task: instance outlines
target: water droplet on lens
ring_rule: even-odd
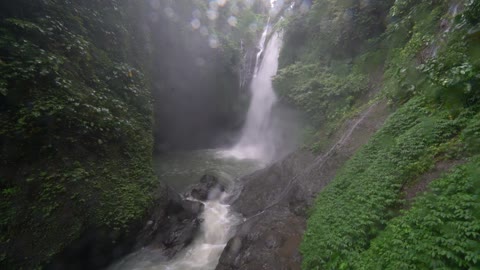
[[[211,9],[207,11],[207,17],[211,20],[216,20],[218,17],[218,12],[214,10],[211,10]]]
[[[227,19],[228,24],[234,27],[237,25],[237,21],[236,17],[232,16],[230,17],[229,17],[228,21]]]
[[[192,14],[193,17],[199,19],[201,18],[202,14],[200,10],[197,9],[193,11]]]
[[[219,42],[217,38],[213,36],[212,35],[209,39],[209,46],[212,48],[218,48],[219,46]]]
[[[196,19],[194,19],[191,21],[191,25],[194,30],[195,30],[199,28],[200,28],[201,24],[200,20]]]

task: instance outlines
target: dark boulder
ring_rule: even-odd
[[[200,226],[200,222],[199,216],[203,210],[203,203],[186,200],[172,190],[170,190],[170,199],[167,205],[162,208],[154,210],[150,219],[146,224],[137,239],[136,249],[147,246],[161,251],[166,258],[172,258],[178,252],[190,244],[193,240]]]
[[[137,236],[138,234],[142,235],[146,232],[146,228],[156,226],[153,221],[159,222],[164,219],[167,207],[172,198],[178,199],[172,191],[167,189],[164,185],[160,185],[154,193],[155,195],[152,206],[148,211],[143,220],[138,220],[130,224],[127,230],[113,230],[105,226],[101,227],[90,227],[60,253],[53,257],[50,263],[44,266],[45,269],[54,270],[73,269],[71,270],[93,269],[103,269],[113,262],[118,260],[129,253],[138,248],[139,242]],[[143,244],[147,241],[139,241]],[[143,227],[146,222],[147,226]]]
[[[201,178],[200,182],[192,187],[190,192],[186,194],[186,195],[198,200],[202,201],[206,201],[210,199],[215,199],[219,197],[221,193],[225,191],[225,186],[219,181],[217,177],[210,175],[205,175]]]

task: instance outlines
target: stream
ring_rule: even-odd
[[[245,124],[237,143],[228,149],[219,149],[201,150],[190,152],[171,153],[155,159],[155,169],[160,179],[181,194],[186,192],[189,186],[196,183],[205,174],[213,175],[226,187],[225,191],[214,199],[201,202],[205,207],[200,217],[203,221],[200,226],[200,230],[192,244],[175,256],[172,260],[168,261],[158,252],[154,249],[146,248],[129,255],[109,268],[111,270],[211,270],[215,269],[222,252],[228,241],[233,235],[235,227],[244,219],[231,211],[227,201],[233,196],[232,192],[236,179],[262,168],[280,157],[289,149],[286,145],[284,126],[278,124],[279,120],[271,116],[278,99],[272,87],[272,77],[276,74],[278,66],[278,58],[281,46],[281,35],[277,33],[271,33],[271,27],[267,24],[262,35],[258,48],[257,62],[255,68],[255,73],[250,86],[252,96]]]
[[[226,191],[217,199],[201,202],[205,207],[200,217],[203,221],[197,236],[192,244],[175,256],[173,260],[165,262],[163,255],[154,249],[146,248],[129,255],[109,268],[113,270],[185,270],[189,269],[196,270],[202,270],[215,269],[219,258],[226,244],[231,237],[235,226],[240,222],[241,218],[231,211],[227,201],[231,195],[231,191],[235,181],[238,177],[253,172],[263,165],[256,160],[228,158],[222,155],[220,150],[197,150],[199,151],[173,153],[155,159],[156,171],[161,180],[180,193],[185,192],[189,186],[196,183],[205,174],[214,175],[227,187]]]

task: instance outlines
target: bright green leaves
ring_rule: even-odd
[[[480,262],[480,244],[478,240],[480,236],[480,206],[478,199],[480,192],[480,181],[479,160],[478,156],[465,165],[461,166],[434,182],[431,186],[431,192],[418,198],[411,209],[399,217],[392,220],[382,234],[372,242],[370,247],[356,264],[357,268],[362,269],[471,269]]]
[[[391,116],[382,129],[346,164],[327,188],[319,194],[311,216],[308,221],[307,230],[302,245],[303,269],[339,269],[343,267],[347,269],[382,269],[383,265],[370,265],[366,267],[356,262],[363,257],[363,252],[369,248],[371,240],[376,238],[390,222],[391,218],[397,216],[401,203],[400,192],[402,187],[431,168],[437,156],[441,155],[445,145],[456,146],[451,144],[462,131],[472,133],[475,128],[474,124],[468,125],[471,114],[463,114],[456,119],[442,111],[429,111],[426,100],[420,97],[412,99]],[[446,209],[442,214],[441,210],[437,215],[452,215],[459,218],[467,214],[462,207],[447,203],[450,208],[443,204],[439,209]],[[402,236],[394,242],[407,250],[426,243],[419,241],[402,246],[404,240]],[[392,264],[392,269],[404,269],[404,262],[400,260]],[[434,227],[439,224],[434,216],[424,222]],[[408,236],[412,229],[406,225],[399,228]],[[372,261],[386,251],[372,253]]]
[[[468,124],[464,131],[462,132],[461,137],[465,144],[465,151],[471,153],[475,153],[479,151],[480,147],[480,114],[478,114],[474,116]]]
[[[45,34],[46,31],[41,27],[37,24],[32,22],[14,18],[8,18],[10,19],[5,19],[5,21],[4,22],[12,25],[25,31],[37,32],[43,34]]]
[[[315,3],[307,15],[291,18],[286,28],[286,39],[280,62],[283,66],[275,80],[275,87],[285,99],[300,108],[324,135],[313,147],[317,148],[331,137],[340,122],[372,98],[361,99],[377,87],[382,89],[381,94],[398,108],[382,128],[343,168],[332,182],[319,196],[309,219],[302,247],[303,269],[468,269],[479,264],[478,172],[471,172],[470,168],[478,167],[478,158],[439,180],[432,187],[432,192],[422,198],[408,211],[400,212],[402,205],[402,186],[407,185],[429,170],[438,160],[465,157],[478,154],[480,150],[478,117],[480,94],[480,45],[479,24],[480,11],[478,1],[467,0],[463,6],[451,1],[428,1],[396,0],[390,10],[388,2],[368,1],[367,7],[356,7],[353,1],[322,0]],[[388,23],[374,30],[376,24],[368,18],[373,10],[376,19],[389,10]],[[369,44],[370,48],[362,48],[362,44]]]
[[[278,93],[288,102],[300,109],[306,116],[308,122],[315,130],[308,142],[315,151],[324,148],[335,132],[347,118],[358,113],[361,109],[379,89],[381,82],[380,75],[383,70],[383,65],[386,52],[379,44],[378,40],[385,27],[383,20],[387,16],[389,8],[393,1],[348,1],[323,0],[315,2],[307,14],[297,10],[297,14],[287,19],[285,24],[284,43],[279,60],[280,70],[274,81],[274,85]]]

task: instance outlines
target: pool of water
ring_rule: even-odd
[[[225,156],[222,150],[208,149],[210,150],[201,150],[190,152],[184,152],[170,153],[166,155],[160,156],[154,158],[154,168],[161,181],[167,184],[175,190],[180,193],[184,192],[191,185],[199,182],[202,176],[206,174],[212,175],[217,177],[222,181],[226,181],[233,183],[237,178],[253,172],[264,166],[260,161],[247,159],[241,160],[231,157]]]

